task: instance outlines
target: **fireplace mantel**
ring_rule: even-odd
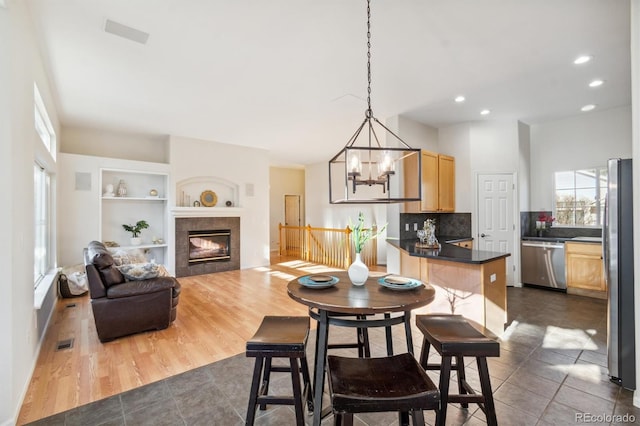
[[[240,207],[174,207],[170,209],[170,216],[176,218],[201,217],[240,217],[244,209]]]

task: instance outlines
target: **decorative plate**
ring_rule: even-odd
[[[217,201],[217,197],[216,193],[210,190],[206,190],[201,193],[200,197],[200,201],[202,205],[202,206],[209,207],[213,207],[216,205]]]
[[[316,289],[327,288],[335,285],[340,280],[336,277],[327,275],[306,275],[308,276],[303,276],[298,279],[298,282],[302,285],[308,288],[312,288]]]
[[[384,287],[388,288],[392,290],[397,290],[402,291],[411,290],[422,287],[424,285],[421,281],[403,277],[395,276],[388,276],[386,277],[382,277],[378,279],[378,283]]]

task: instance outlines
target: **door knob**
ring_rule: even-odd
[[[482,233],[482,234],[479,236],[483,238],[487,237],[490,237],[490,235]]]

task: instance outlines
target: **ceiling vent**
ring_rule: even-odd
[[[142,44],[146,44],[150,34],[136,29],[114,21],[107,19],[105,23],[105,32],[110,33],[123,38]]]

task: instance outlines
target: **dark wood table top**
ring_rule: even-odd
[[[432,302],[435,296],[435,290],[428,284],[412,290],[395,290],[384,287],[378,283],[378,279],[384,275],[370,276],[362,287],[353,285],[349,279],[347,272],[343,271],[337,271],[323,274],[337,277],[340,281],[331,287],[318,289],[305,287],[299,283],[297,278],[290,281],[287,288],[289,296],[300,303],[310,307],[333,312],[353,314],[372,314],[390,312],[403,312],[427,305]]]

